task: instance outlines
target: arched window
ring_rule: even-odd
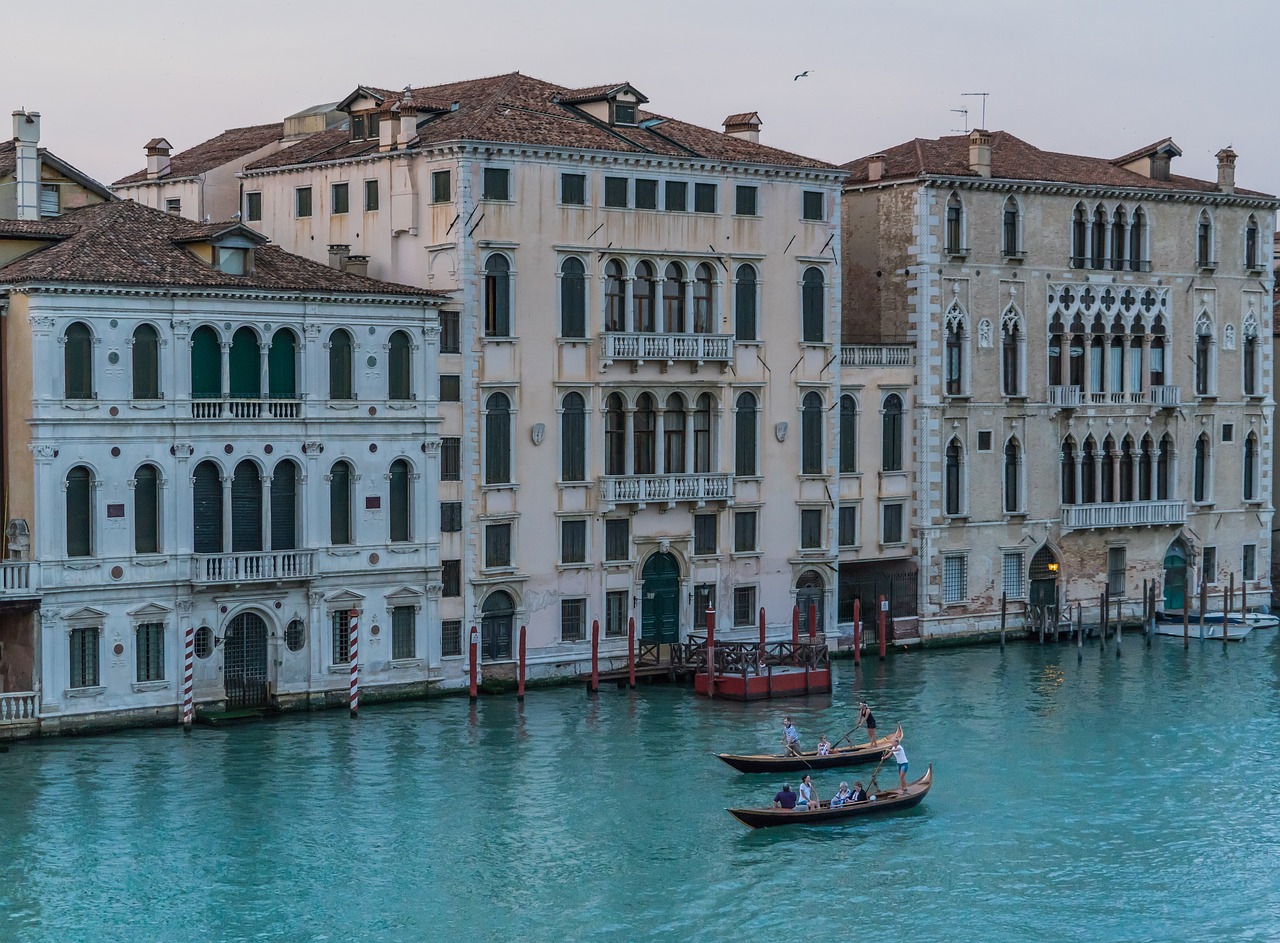
[[[296,363],[297,345],[297,337],[293,331],[285,327],[274,332],[268,354],[268,394],[272,399],[297,399],[297,367]]]
[[[654,397],[648,393],[643,393],[638,397],[633,415],[633,473],[637,475],[651,475],[656,473],[656,409]]]
[[[694,332],[699,333],[713,333],[715,328],[713,297],[713,274],[710,264],[702,263],[696,268],[693,289],[694,319]]]
[[[897,393],[891,393],[884,399],[882,411],[882,471],[901,471],[903,467],[903,416],[904,410],[902,398]]]
[[[687,470],[686,447],[686,406],[685,399],[680,393],[673,393],[667,399],[664,416],[664,467],[667,474],[683,474]]]
[[[161,398],[159,383],[159,337],[156,329],[147,324],[141,324],[134,330],[132,340],[132,398],[139,400],[155,400]]]
[[[1142,437],[1138,466],[1138,501],[1152,501],[1153,489],[1153,473],[1154,469],[1153,440],[1149,433]]]
[[[963,207],[957,192],[951,192],[946,205],[945,242],[944,252],[951,255],[958,255],[965,253],[963,226]]]
[[[953,304],[947,313],[945,320],[945,350],[944,371],[945,391],[947,395],[961,395],[965,388],[964,363],[964,345],[967,335],[964,315],[959,306]]]
[[[1135,471],[1134,440],[1129,436],[1125,436],[1121,445],[1119,464],[1119,501],[1124,502],[1132,502],[1135,498]]]
[[[1072,240],[1071,267],[1076,268],[1085,268],[1086,260],[1088,245],[1088,227],[1086,210],[1082,203],[1078,203],[1073,211],[1072,224]]]
[[[1109,368],[1108,391],[1115,393],[1123,393],[1125,389],[1125,372],[1124,339],[1123,334],[1117,333],[1112,335],[1109,345],[1109,356],[1108,360]]]
[[[1206,311],[1202,312],[1196,320],[1195,393],[1200,396],[1210,396],[1213,388],[1213,324]]]
[[[485,262],[484,291],[485,337],[511,337],[511,286],[510,263],[505,256],[496,254],[489,257]]]
[[[407,333],[397,330],[391,334],[389,341],[388,360],[388,399],[393,400],[412,400],[412,344]]]
[[[261,374],[260,349],[257,334],[249,327],[240,327],[234,334],[228,356],[229,364],[230,399],[257,399],[261,397]]]
[[[1104,503],[1113,503],[1116,499],[1115,491],[1116,451],[1114,439],[1108,435],[1103,442],[1102,457],[1099,481],[1100,501]]]
[[[839,470],[841,474],[852,474],[857,472],[857,401],[852,394],[843,394],[840,400],[839,435]]]
[[[737,396],[735,423],[735,475],[740,476],[754,476],[758,473],[757,450],[757,399],[753,393],[744,391]]]
[[[608,332],[626,332],[625,300],[626,288],[624,267],[619,260],[613,259],[606,265],[604,330]]]
[[[1018,201],[1010,195],[1005,202],[1003,212],[1003,251],[1005,256],[1016,257],[1021,255],[1020,224],[1020,213]]]
[[[804,397],[802,403],[801,445],[802,449],[802,474],[819,475],[824,473],[823,423],[825,412],[821,396],[816,392],[809,392]]]
[[[1084,383],[1086,362],[1085,351],[1085,342],[1083,333],[1073,331],[1069,345],[1068,368],[1069,385],[1084,388]]]
[[[74,322],[66,328],[64,339],[64,398],[69,399],[93,399],[93,390],[92,335],[88,326],[80,322]]]
[[[223,525],[223,495],[220,470],[213,462],[205,461],[196,466],[193,476],[193,499],[192,504],[194,551],[199,554],[218,554],[224,552]]]
[[[1207,502],[1210,491],[1210,446],[1207,434],[1202,433],[1197,439],[1195,447],[1194,460],[1193,491],[1193,501],[1198,502]]]
[[[1094,504],[1098,502],[1097,474],[1098,470],[1095,438],[1089,435],[1084,442],[1081,459],[1081,504]]]
[[[665,270],[662,290],[665,330],[674,333],[684,333],[687,329],[685,305],[685,270],[679,263],[673,262],[668,264]]]
[[[507,660],[512,657],[512,631],[515,612],[512,597],[504,591],[496,591],[486,597],[482,606],[481,645],[481,656],[484,661]]]
[[[713,456],[712,429],[713,397],[708,393],[703,393],[698,398],[693,418],[694,474],[706,474],[713,472],[712,463]]]
[[[510,400],[506,394],[501,392],[494,392],[487,398],[485,406],[485,484],[504,484],[511,482],[511,427]]]
[[[1005,312],[1002,318],[1002,375],[1003,391],[1006,396],[1019,396],[1022,392],[1022,359],[1023,335],[1019,314],[1011,305]]]
[[[1004,454],[1004,510],[1008,513],[1017,513],[1023,509],[1021,480],[1022,470],[1022,455],[1020,445],[1017,439],[1011,437],[1006,444]]]
[[[345,330],[340,329],[333,331],[329,338],[329,395],[331,400],[354,400],[353,377],[353,343],[351,335]]]
[[[736,273],[735,296],[735,339],[741,341],[753,341],[758,339],[758,286],[756,269],[752,265],[744,264],[739,266]]]
[[[390,467],[388,512],[389,522],[389,539],[393,542],[405,542],[411,540],[411,508],[410,485],[411,478],[410,467],[405,459],[397,459]]]
[[[262,536],[263,514],[261,472],[253,461],[245,459],[235,467],[231,490],[232,552],[260,552],[263,548]]]
[[[646,333],[656,332],[656,273],[653,265],[645,260],[637,264],[633,289],[634,331]]]
[[[1065,352],[1063,348],[1063,328],[1060,320],[1055,316],[1050,325],[1050,335],[1048,343],[1048,385],[1053,386],[1063,386],[1063,358]]]
[[[1090,267],[1094,269],[1101,269],[1105,267],[1107,224],[1107,217],[1104,208],[1099,204],[1095,209],[1092,219],[1090,245]]]
[[[616,476],[624,475],[628,472],[625,466],[626,442],[626,415],[623,398],[619,393],[611,393],[607,399],[605,421],[605,475]]]
[[[1117,271],[1124,270],[1125,258],[1127,217],[1123,207],[1117,206],[1112,216],[1111,231],[1111,268]]]
[[[1107,347],[1105,337],[1100,333],[1094,333],[1090,341],[1089,360],[1089,392],[1098,393],[1105,391],[1106,376],[1105,372],[1106,354]]]
[[[1251,313],[1245,320],[1242,332],[1243,336],[1242,349],[1243,392],[1247,396],[1254,396],[1259,394],[1258,376],[1258,358],[1259,354],[1258,335],[1258,323]]]
[[[330,543],[336,545],[347,545],[353,543],[352,512],[352,472],[350,464],[345,461],[339,461],[331,467],[329,479],[330,533]]]
[[[949,443],[945,451],[945,490],[944,513],[948,515],[961,515],[963,505],[962,484],[963,454],[961,446],[958,439],[953,438]]]
[[[1212,219],[1207,210],[1202,210],[1198,221],[1197,232],[1196,253],[1197,265],[1201,267],[1209,267],[1214,263],[1213,250],[1214,240]]]
[[[586,314],[586,290],[585,267],[582,261],[574,257],[564,259],[561,268],[561,336],[567,338],[583,338],[587,337]]]
[[[811,266],[805,270],[802,281],[802,340],[807,343],[823,343],[825,338],[824,322],[825,318],[825,280],[821,270]]]
[[[1143,271],[1149,268],[1147,253],[1147,226],[1145,213],[1141,207],[1137,207],[1133,211],[1129,229],[1129,270],[1134,271]]]
[[[1174,449],[1172,437],[1167,433],[1162,436],[1157,461],[1156,484],[1156,500],[1169,500],[1171,495],[1171,486],[1174,455]]]
[[[1060,474],[1061,480],[1060,484],[1061,502],[1065,505],[1077,504],[1076,479],[1076,459],[1073,441],[1069,438],[1064,441],[1061,449]]]
[[[299,468],[294,461],[286,459],[277,463],[272,472],[272,481],[270,505],[271,511],[271,526],[270,531],[271,549],[280,551],[297,549],[299,542],[297,522]]]
[[[76,466],[69,471],[66,478],[65,497],[66,525],[66,552],[68,557],[86,557],[92,555],[92,494],[93,475],[90,469],[84,466]]]
[[[1251,431],[1245,439],[1242,497],[1246,501],[1257,501],[1258,455],[1258,437]]]
[[[216,330],[207,325],[202,325],[193,332],[191,338],[191,397],[197,399],[222,399],[221,345]]]
[[[135,472],[133,497],[134,505],[134,552],[140,554],[158,553],[160,549],[160,539],[159,470],[155,465],[145,464]]]
[[[1245,232],[1245,269],[1254,270],[1260,268],[1259,261],[1259,247],[1258,242],[1259,230],[1256,216],[1250,215]]]
[[[1150,343],[1149,354],[1149,368],[1150,382],[1153,387],[1165,385],[1165,342],[1163,337],[1155,333],[1153,328],[1153,335]]]
[[[586,414],[584,397],[579,392],[570,392],[562,399],[561,428],[561,480],[568,482],[580,482],[586,480]]]

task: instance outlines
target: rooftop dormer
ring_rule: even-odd
[[[1125,155],[1112,161],[1116,165],[1154,180],[1168,181],[1170,177],[1172,158],[1181,156],[1183,152],[1169,137],[1158,142]]]
[[[629,83],[569,90],[555,99],[561,104],[574,106],[598,120],[610,125],[633,126],[639,123],[639,106],[650,101]]]
[[[266,237],[237,222],[216,224],[205,224],[196,232],[176,241],[194,255],[216,270],[225,274],[238,276],[251,275],[254,270],[254,250],[269,241]]]

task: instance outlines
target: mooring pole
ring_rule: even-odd
[[[636,683],[635,678],[635,634],[634,615],[628,618],[628,673],[629,687],[634,689]]]
[[[599,632],[599,622],[596,618],[592,624],[592,636],[591,640],[592,648],[592,663],[590,691],[595,694],[598,690],[598,676]]]
[[[764,607],[760,607],[758,612],[759,638],[759,646],[756,659],[756,674],[758,675],[762,673],[767,660],[766,655],[766,611]]]
[[[358,611],[353,609],[350,611],[349,634],[349,663],[350,675],[349,702],[350,716],[353,720],[358,717],[359,697],[359,668],[358,645]]]
[[[1208,595],[1207,574],[1202,573],[1200,587],[1199,624],[1199,638],[1203,642],[1205,638],[1204,623],[1205,613],[1207,609],[1208,601]]]
[[[1005,648],[1005,642],[1007,618],[1007,594],[1002,592],[1001,598],[1000,621],[1000,644],[1002,653]]]
[[[1117,621],[1115,641],[1115,649],[1116,657],[1120,657],[1123,631],[1123,599],[1117,600],[1117,612],[1116,610]]]
[[[1105,591],[1099,597],[1099,625],[1100,647],[1105,650],[1106,634],[1107,608],[1107,599]]]
[[[714,698],[716,669],[714,655],[715,615],[715,610],[708,607],[705,613],[707,637],[706,648],[708,679],[708,685],[707,690],[709,698]]]
[[[470,664],[469,669],[469,697],[473,702],[477,697],[477,661],[479,637],[477,627],[473,625],[470,632],[469,649]]]
[[[808,624],[810,643],[816,645],[817,624],[818,612],[816,602],[810,602]]]
[[[189,624],[185,631],[184,660],[183,695],[183,704],[181,721],[184,733],[191,733],[193,717],[193,677],[194,655],[194,628]]]
[[[793,607],[792,630],[793,663],[798,665],[799,627],[800,610],[797,602]]]
[[[1189,607],[1186,599],[1184,586],[1183,624],[1184,632],[1184,650],[1189,649]]]
[[[1234,602],[1235,576],[1233,571],[1229,575],[1229,593],[1227,599],[1224,615],[1229,615],[1234,607]]]
[[[862,641],[861,606],[860,598],[855,598],[853,605],[854,623],[854,642],[853,646],[855,667],[860,664]]]
[[[1078,664],[1082,664],[1083,658],[1083,604],[1077,603],[1077,636]]]
[[[523,701],[525,694],[526,668],[526,637],[527,627],[522,624],[519,629],[518,652],[518,678],[517,699]]]
[[[887,638],[887,634],[886,617],[888,609],[888,602],[884,596],[880,595],[878,599],[878,613],[879,657],[881,661],[886,660]]]
[[[1230,608],[1230,599],[1229,590],[1224,587],[1224,610],[1222,620],[1222,636],[1224,652],[1226,651],[1228,638],[1228,619]]]

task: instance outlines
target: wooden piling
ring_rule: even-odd
[[[854,640],[853,644],[854,660],[855,667],[860,665],[862,641],[861,611],[860,598],[855,598],[853,605],[854,619]]]
[[[792,630],[793,663],[798,665],[799,627],[800,610],[798,604],[793,606]]]
[[[1000,621],[1000,647],[1003,652],[1005,648],[1007,619],[1007,594],[1002,592],[1001,598]]]
[[[1106,604],[1106,592],[1099,595],[1099,627],[1100,647],[1105,650],[1106,636],[1106,615],[1107,611]]]
[[[817,619],[818,615],[816,603],[811,602],[809,609],[808,618],[809,637],[811,644],[816,644],[817,624]]]
[[[1222,639],[1224,651],[1226,651],[1228,638],[1228,618],[1230,610],[1231,597],[1229,589],[1224,588],[1224,610],[1222,620]]]
[[[1208,603],[1208,595],[1207,574],[1202,573],[1201,577],[1200,588],[1199,623],[1199,638],[1203,642],[1205,638],[1204,625],[1204,619]]]
[[[470,664],[469,671],[469,696],[472,701],[476,700],[478,692],[477,682],[479,633],[477,627],[473,625],[470,632],[469,649]]]
[[[709,607],[705,612],[707,637],[706,648],[708,679],[707,689],[709,698],[715,698],[715,681],[716,669],[714,656],[715,610]]]
[[[886,660],[887,646],[887,632],[886,619],[888,608],[888,604],[886,599],[882,594],[878,598],[878,610],[877,614],[878,620],[879,652],[879,657],[881,661]]]
[[[1076,607],[1077,616],[1076,620],[1077,624],[1077,639],[1078,663],[1082,663],[1083,659],[1083,605],[1078,603]]]
[[[635,624],[634,615],[628,618],[628,677],[629,687],[634,689],[636,684],[635,667]]]
[[[590,689],[592,693],[598,693],[598,688],[599,666],[598,662],[599,658],[599,622],[596,618],[592,624],[592,635],[591,639],[592,649],[591,662],[592,666],[591,671],[591,685]]]
[[[1183,624],[1184,632],[1184,650],[1189,649],[1189,607],[1185,595],[1185,586],[1184,588]]]
[[[519,629],[518,650],[518,676],[517,699],[523,701],[525,694],[526,668],[526,637],[527,627],[522,624]]]

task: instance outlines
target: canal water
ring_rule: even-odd
[[[782,703],[710,703],[678,688],[606,689],[594,700],[577,687],[531,692],[522,708],[513,697],[456,698],[365,709],[356,723],[337,710],[231,729],[161,730],[16,745],[0,756],[0,941],[63,941],[782,940],[1274,940],[1280,936],[1277,632],[1230,646],[1157,638],[1149,651],[1130,635],[1119,659],[1111,649],[1026,645],[901,654],[886,662],[838,663],[834,694]],[[808,744],[851,728],[855,695],[867,698],[884,728],[901,719],[913,778],[934,763],[935,789],[914,812],[822,829],[747,830],[723,811],[730,804],[768,804],[781,778],[738,775],[709,754],[772,749],[787,710]],[[828,797],[842,775],[823,773],[815,782]],[[869,766],[842,774],[865,779]]]

